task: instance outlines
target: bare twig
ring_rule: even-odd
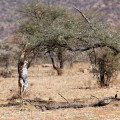
[[[93,97],[97,99],[99,102],[99,98],[95,96],[91,95],[91,97]]]
[[[70,102],[64,97],[59,93],[58,94],[70,105]]]
[[[86,17],[84,13],[77,8],[76,7],[72,7],[75,9],[79,12],[86,21],[87,22],[90,24],[91,23],[89,19]]]
[[[91,22],[82,11],[75,7],[72,7],[75,9],[79,12],[88,24],[90,24],[90,26],[92,30],[95,30],[91,23]]]

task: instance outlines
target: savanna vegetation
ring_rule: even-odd
[[[0,48],[0,83],[2,87],[0,87],[0,119],[10,119],[14,118],[16,120],[21,119],[56,119],[56,115],[58,120],[65,119],[72,119],[76,120],[81,119],[109,119],[119,118],[120,108],[118,107],[120,104],[119,91],[120,87],[119,74],[120,67],[119,65],[120,59],[119,52],[120,54],[119,37],[119,26],[115,27],[92,18],[92,14],[87,14],[75,7],[71,8],[73,11],[68,10],[68,9],[52,5],[52,4],[49,0],[44,4],[40,4],[42,3],[36,1],[30,2],[20,7],[17,11],[21,17],[18,22],[19,26],[15,30],[13,34],[13,39],[8,43],[1,43]],[[26,91],[22,91],[25,94],[18,93],[18,86],[22,90],[22,87],[27,87]],[[22,64],[24,67],[24,71],[23,73]],[[82,108],[82,110],[76,109],[77,108]],[[47,110],[51,110],[48,114]],[[25,75],[21,75],[24,73],[25,71]],[[29,77],[27,79],[27,73]],[[26,67],[27,63],[29,65]],[[28,60],[28,62],[24,60]]]
[[[30,58],[30,56],[32,57],[31,62],[36,55],[36,57],[41,55],[42,54],[49,56],[50,59],[54,69],[57,71],[58,75],[60,75],[64,72],[62,70],[64,66],[64,62],[66,61],[68,56],[66,55],[71,52],[73,53],[73,54],[79,51],[79,55],[82,52],[86,52],[89,57],[89,59],[91,63],[94,75],[96,75],[98,79],[98,83],[103,87],[105,86],[109,86],[109,81],[117,75],[117,71],[119,70],[119,39],[117,34],[115,31],[110,25],[92,20],[90,21],[82,12],[78,10],[79,14],[70,13],[67,9],[54,6],[47,6],[36,3],[31,3],[21,7],[23,8],[19,9],[19,11],[21,14],[20,27],[16,30],[16,34],[20,35],[22,43],[27,45],[26,53],[26,57]]]
[[[47,6],[36,2],[27,4],[22,6],[18,11],[20,13],[21,17],[19,21],[19,26],[17,30],[16,28],[15,34],[15,38],[14,42],[18,40],[20,41],[14,51],[14,49],[10,46],[6,47],[6,45],[1,45],[1,53],[0,60],[5,63],[5,67],[8,69],[9,64],[11,64],[10,61],[15,61],[14,64],[19,60],[19,56],[25,46],[26,46],[25,52],[25,56],[29,61],[29,67],[34,59],[38,57],[45,56],[50,60],[52,64],[54,69],[56,70],[58,75],[62,75],[65,61],[69,61],[68,59],[74,58],[77,53],[78,57],[82,52],[86,52],[90,61],[94,75],[97,77],[99,85],[103,87],[109,86],[109,82],[116,77],[119,70],[119,39],[118,35],[113,28],[109,25],[93,20],[90,21],[82,12],[75,8],[78,12],[77,15],[71,12],[66,9],[55,6],[47,5]],[[16,50],[17,48],[18,52]]]

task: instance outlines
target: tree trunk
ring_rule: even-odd
[[[105,85],[105,79],[103,71],[101,71],[100,74],[100,83],[101,87],[104,87]]]
[[[62,67],[63,63],[64,62],[60,62],[60,65],[61,67],[55,65],[54,59],[49,51],[49,56],[50,56],[53,67],[57,72],[58,75],[62,75],[63,73],[62,68],[63,66]]]
[[[58,58],[60,66],[59,65],[60,69],[63,69],[63,57],[62,48],[60,48],[62,47],[58,48]]]
[[[57,74],[60,75],[64,74],[63,73],[63,70],[60,68],[55,69],[57,70]]]

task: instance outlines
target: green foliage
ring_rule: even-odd
[[[45,49],[48,51],[54,50],[56,47],[61,46],[68,46],[66,45],[70,43],[70,40],[76,39],[79,35],[80,34],[80,30],[82,30],[82,25],[83,21],[80,21],[79,17],[68,13],[66,9],[55,7],[47,7],[43,5],[39,4],[28,4],[21,8],[20,12],[22,13],[22,20],[20,23],[20,27],[18,31],[17,32],[23,35],[26,41],[32,43],[29,45],[36,46],[34,47],[38,46],[42,48],[42,50],[46,50]]]
[[[90,26],[87,26],[86,30],[85,28],[86,32],[82,33],[83,44],[87,45],[88,46],[94,46],[96,44],[103,44],[107,46],[112,46],[117,49],[118,47],[118,50],[120,46],[118,46],[119,41],[118,36],[114,30],[113,30],[111,26],[104,23],[96,22],[92,22],[94,23],[90,24]],[[92,29],[91,27],[92,25]]]

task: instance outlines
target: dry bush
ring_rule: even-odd
[[[4,70],[0,71],[0,75],[5,78],[13,76],[12,75],[12,70],[2,69]]]
[[[97,53],[93,52],[90,54],[90,58],[91,60],[93,73],[97,76],[98,80],[98,84],[102,87],[109,86],[110,82],[114,80],[117,77],[118,73],[119,69],[120,71],[119,61],[119,57],[118,53],[117,56],[113,51],[108,48],[104,48],[101,50],[95,52]]]

